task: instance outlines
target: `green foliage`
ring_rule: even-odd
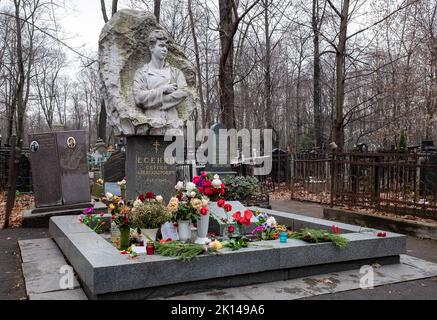
[[[235,239],[231,239],[223,242],[223,247],[227,248],[233,251],[237,251],[243,248],[247,248],[248,246],[248,240],[244,237],[240,237],[242,238]]]
[[[404,132],[402,132],[401,135],[399,144],[398,149],[401,152],[406,152],[408,147],[407,146],[407,138]]]
[[[156,253],[162,256],[171,257],[176,257],[181,260],[187,262],[192,260],[201,254],[215,252],[212,248],[207,250],[205,246],[191,243],[185,243],[174,241],[170,242],[163,243],[157,242],[155,244]]]
[[[80,217],[81,222],[87,226],[95,232],[99,234],[103,233],[103,228],[105,224],[105,217],[104,219],[101,215],[93,214],[88,214],[86,215],[81,215],[81,219]]]
[[[191,202],[180,202],[179,205],[178,210],[173,214],[172,218],[172,222],[177,222],[181,220],[184,221],[190,221],[194,223],[200,218],[200,214],[199,213],[190,203]]]
[[[223,177],[222,180],[226,187],[226,194],[225,196],[227,201],[241,201],[250,196],[254,195],[259,194],[259,180],[255,177],[243,177],[240,176],[236,177]]]
[[[143,229],[152,229],[159,228],[165,223],[171,219],[172,215],[164,204],[159,202],[155,201],[146,202],[136,201],[130,214],[130,218],[132,225],[138,228]]]
[[[311,243],[316,243],[331,242],[339,248],[343,248],[347,247],[349,241],[341,235],[331,233],[324,230],[320,230],[310,229],[306,228],[292,234],[291,238],[305,241]]]

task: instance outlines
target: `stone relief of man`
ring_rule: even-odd
[[[167,46],[168,38],[163,30],[155,30],[150,35],[150,43],[151,61],[137,71],[134,78],[133,91],[134,100],[137,107],[140,107],[152,121],[152,127],[158,127],[168,126],[174,128],[180,128],[182,120],[178,116],[176,108],[178,106],[187,99],[188,95],[186,80],[181,70],[167,65],[165,61],[168,53],[168,48]]]

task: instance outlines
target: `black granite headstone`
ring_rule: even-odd
[[[32,169],[33,189],[35,200],[35,204],[37,208],[60,205],[62,205],[61,173],[56,138],[55,133],[48,133],[44,134],[32,135],[29,138],[31,142],[30,154],[30,158]]]
[[[57,132],[57,143],[61,173],[61,183],[63,202],[66,205],[90,202],[91,199],[87,158],[87,136],[85,131],[72,131],[68,132]]]
[[[217,123],[212,126],[210,130],[214,131],[214,145],[210,143],[208,152],[214,152],[215,163],[210,163],[206,164],[205,169],[208,173],[218,174],[222,176],[235,176],[238,174],[232,170],[230,158],[230,152],[229,139],[225,140],[228,134],[223,131],[223,135],[221,131],[222,130],[226,130],[227,133],[227,129],[222,123]],[[222,143],[223,141],[227,141],[227,143]],[[224,154],[228,155],[224,158]],[[212,147],[215,146],[215,149]]]
[[[164,197],[165,201],[169,201],[171,197],[175,195],[176,175],[176,164],[170,164],[165,161],[164,156],[164,152],[171,142],[165,142],[163,136],[136,136],[127,138],[126,163],[127,185],[127,198],[131,200],[135,199],[140,193],[151,192]]]
[[[83,204],[89,203],[91,199],[87,161],[87,140],[85,131],[72,131],[68,132],[60,132],[30,135],[30,158],[32,169],[33,186],[35,198],[35,204],[37,208],[43,208],[57,206]]]
[[[106,182],[118,182],[123,180],[126,176],[125,172],[126,160],[126,156],[124,152],[119,151],[111,155],[111,156],[103,166],[103,180]]]

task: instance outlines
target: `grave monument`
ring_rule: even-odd
[[[118,11],[104,27],[99,40],[99,67],[103,88],[103,95],[107,109],[109,121],[118,136],[127,138],[126,157],[127,199],[134,199],[138,193],[152,191],[158,194],[162,194],[167,201],[173,195],[176,182],[176,166],[171,159],[164,159],[164,151],[173,141],[164,141],[165,134],[170,132],[174,137],[183,135],[186,121],[196,107],[197,101],[195,82],[195,70],[182,51],[157,22],[155,16],[148,12],[127,9]]]

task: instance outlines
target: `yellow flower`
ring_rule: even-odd
[[[203,208],[203,202],[199,199],[192,199],[191,204],[193,207],[195,209],[199,211]]]
[[[216,240],[210,244],[210,247],[216,250],[221,250],[223,247],[222,243],[220,241]]]
[[[109,207],[110,210],[115,210],[115,205],[114,204],[110,204]]]

